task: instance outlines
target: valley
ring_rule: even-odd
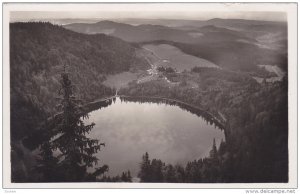
[[[142,47],[150,52],[156,57],[158,58],[158,62],[156,62],[157,66],[168,67],[174,68],[177,72],[181,72],[185,70],[189,70],[193,68],[194,67],[210,67],[217,68],[218,66],[207,60],[192,56],[193,55],[188,55],[182,52],[177,48],[173,46],[165,44],[158,45],[154,45],[148,44],[150,45],[145,45]]]
[[[35,159],[41,141],[52,135],[52,124],[60,121],[54,116],[61,106],[58,102],[63,75],[68,75],[75,86],[72,90],[81,100],[76,101],[80,108],[90,105],[92,110],[87,111],[91,117],[84,120],[86,125],[95,122],[95,128],[88,132],[88,137],[104,141],[106,146],[95,155],[101,160],[102,165],[108,164],[110,170],[101,176],[91,175],[92,171],[87,171],[86,176],[94,177],[89,180],[102,182],[116,180],[118,175],[131,172],[134,179],[147,182],[217,182],[221,183],[256,182],[286,182],[288,178],[288,154],[287,71],[288,67],[287,50],[286,23],[248,20],[213,19],[205,21],[174,20],[169,22],[150,20],[146,23],[135,20],[124,22],[103,21],[65,24],[61,26],[40,22],[10,23],[10,31],[11,83],[11,119],[12,163],[16,165],[12,170],[14,182],[44,181],[36,170],[37,179],[30,179],[27,174],[34,164],[28,162],[28,157],[23,157],[23,143],[27,145],[26,154]],[[142,175],[143,171],[139,165],[141,159],[155,169],[162,168],[152,175],[151,181]],[[104,98],[103,103],[91,103]],[[154,158],[150,163],[147,153]],[[224,130],[217,127],[221,122]],[[197,114],[190,114],[194,108]],[[53,123],[46,120],[53,117]]]

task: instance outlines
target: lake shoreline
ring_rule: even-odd
[[[180,105],[188,107],[200,112],[201,112],[202,116],[204,115],[205,117],[209,119],[207,120],[212,122],[222,130],[224,130],[225,136],[225,141],[226,139],[228,134],[228,130],[226,128],[226,121],[223,121],[215,116],[214,114],[197,106],[177,99],[173,99],[164,97],[154,96],[137,96],[117,95],[113,95],[115,96],[111,96],[103,98],[98,99],[88,103],[82,106],[82,114],[87,114],[95,110],[106,107],[112,104],[113,100],[117,98],[115,97],[125,98],[130,99],[128,98],[133,98],[159,100],[163,101],[167,104],[172,105],[172,103],[176,103],[180,108]],[[48,127],[47,126],[47,130],[51,130],[51,129],[56,121],[61,119],[62,113],[63,112],[58,112],[60,113],[57,113],[52,116],[48,117],[45,123]],[[43,128],[43,124],[41,128],[36,130],[35,134],[36,132],[40,133]],[[23,138],[23,140],[28,138],[28,136]],[[192,114],[196,114],[195,112]]]
[[[109,103],[115,98],[117,97],[124,98],[135,98],[146,99],[146,98],[150,99],[163,100],[169,102],[175,102],[181,105],[184,105],[205,113],[211,118],[213,122],[219,125],[221,129],[225,131],[225,135],[226,133],[226,121],[222,121],[222,120],[218,118],[208,111],[201,108],[197,106],[177,99],[173,99],[164,97],[154,96],[136,96],[120,95],[117,95],[113,96],[96,100],[85,105],[84,106],[84,112],[87,113],[92,111],[102,103],[104,102]]]
[[[86,124],[95,123],[95,126],[87,136],[90,138],[95,138],[105,142],[107,147],[100,153],[96,156],[102,159],[103,164],[107,164],[111,167],[109,175],[115,176],[125,169],[129,169],[133,177],[138,174],[138,163],[145,152],[149,153],[151,157],[159,159],[169,164],[176,165],[176,163],[183,165],[187,162],[206,157],[208,157],[215,138],[217,148],[222,141],[226,140],[224,132],[209,115],[186,105],[179,105],[177,101],[162,100],[158,98],[148,98],[144,97],[140,98],[123,96],[118,96],[104,101],[99,101],[100,105],[95,105],[89,113],[89,117],[83,121]],[[133,153],[122,155],[127,152],[124,150],[131,150]],[[106,107],[100,106],[102,104],[110,104]]]

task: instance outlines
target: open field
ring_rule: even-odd
[[[159,66],[162,66],[176,68],[177,71],[181,71],[188,70],[196,66],[203,67],[218,67],[218,66],[211,62],[207,60],[201,58],[186,54],[181,51],[177,48],[173,46],[167,44],[163,44],[155,45],[147,44],[149,45],[144,45],[143,48],[148,50],[150,51],[156,56],[160,59]]]

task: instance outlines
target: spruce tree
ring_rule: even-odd
[[[218,151],[218,155],[221,156],[226,153],[226,144],[222,138]]]
[[[41,151],[39,155],[40,155],[40,158],[37,159],[37,165],[35,169],[39,174],[40,172],[42,176],[40,180],[42,182],[55,182],[60,181],[61,178],[59,169],[58,168],[58,160],[57,158],[53,156],[53,154],[50,143],[48,142],[46,142],[42,144],[40,148]]]
[[[164,176],[165,180],[164,181],[169,183],[173,183],[176,182],[176,175],[175,168],[170,164],[169,164],[165,167]]]
[[[151,180],[151,166],[148,153],[146,152],[144,156],[143,154],[142,161],[142,162],[140,166],[140,171],[138,175],[138,176],[141,180],[139,181],[144,182],[150,182]]]
[[[219,166],[220,166],[219,162],[217,149],[215,139],[213,141],[212,151],[211,149],[210,154],[209,162],[207,164],[206,169],[207,167],[207,172],[206,181],[211,182],[218,182],[219,178],[220,171]]]
[[[122,182],[127,182],[127,176],[126,172],[122,172],[121,179]]]
[[[132,182],[132,177],[130,171],[128,169],[127,176],[128,181],[126,182]]]
[[[164,165],[161,160],[155,159],[154,158],[151,162],[151,178],[152,182],[163,182],[163,171]]]
[[[212,150],[210,152],[210,158],[215,159],[217,158],[217,149],[216,145],[215,138],[213,139],[213,143]]]
[[[65,70],[61,75],[61,86],[60,95],[62,96],[61,101],[60,107],[62,107],[62,116],[61,120],[57,126],[57,136],[52,142],[54,149],[59,149],[60,153],[61,152],[59,165],[64,173],[64,181],[71,181],[73,182],[84,181],[86,174],[87,167],[91,167],[97,164],[98,159],[93,155],[99,151],[101,146],[104,145],[97,140],[88,138],[86,136],[96,124],[92,123],[86,126],[81,118],[87,118],[89,115],[84,113],[80,104],[80,100],[77,99],[74,94],[74,85],[72,84],[68,74]]]

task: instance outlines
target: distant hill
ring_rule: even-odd
[[[193,44],[199,44],[205,41],[231,40],[234,41],[239,39],[243,39],[255,42],[256,40],[252,38],[245,35],[245,33],[230,29],[222,27],[218,27],[210,24],[202,26],[202,24],[207,24],[202,21],[198,22],[194,21],[189,23],[191,24],[195,23],[194,27],[189,27],[185,30],[178,21],[179,27],[171,27],[160,25],[147,24],[133,25],[122,23],[110,21],[101,21],[96,23],[76,23],[65,25],[63,27],[70,30],[77,32],[88,34],[96,34],[101,33],[117,37],[129,42],[142,42],[162,40]],[[188,20],[183,23],[188,23]]]
[[[215,18],[213,19],[208,20],[205,22],[207,26],[207,24],[214,25],[222,27],[228,27],[243,28],[247,28],[255,26],[259,26],[274,27],[278,27],[280,28],[286,26],[286,22],[269,21],[255,20],[236,19],[227,19]]]
[[[216,18],[208,20],[191,20],[169,19],[137,19],[133,18],[131,19],[121,19],[117,21],[119,22],[134,25],[149,24],[156,25],[160,25],[173,28],[180,29],[180,28],[185,29],[185,27],[196,28],[203,27],[201,26],[213,25],[219,27],[229,28],[244,29],[248,29],[254,26],[264,26],[270,28],[286,28],[287,24],[286,22],[280,21],[267,21],[257,20],[235,19],[226,19]]]
[[[203,58],[214,63],[222,68],[233,71],[238,71],[247,72],[258,76],[262,73],[267,73],[257,66],[261,64],[275,65],[279,67],[286,72],[288,64],[287,58],[287,54],[283,52],[258,47],[257,45],[251,43],[240,41],[231,41],[227,40],[214,42],[208,40],[203,42],[200,44],[188,44],[176,42],[168,41],[159,41],[145,42],[141,44],[168,44],[176,47],[180,49],[184,53],[198,57]]]
[[[92,35],[88,35],[77,33],[49,23],[10,23],[10,77],[11,111],[12,133],[13,138],[21,136],[34,128],[33,124],[37,124],[44,115],[45,118],[56,111],[55,106],[57,103],[58,90],[60,86],[60,73],[64,64],[68,65],[67,69],[70,74],[72,82],[77,86],[76,93],[83,101],[87,102],[114,93],[110,88],[105,87],[102,83],[105,79],[106,74],[112,74],[127,71],[134,65],[147,65],[146,61],[136,57],[135,48],[130,44],[120,39],[102,34]]]
[[[67,29],[82,33],[89,34],[93,34],[102,33],[117,37],[129,42],[141,42],[159,40],[176,40],[179,42],[189,43],[193,43],[196,39],[188,34],[188,33],[184,31],[171,28],[165,26],[146,24],[148,25],[141,25],[135,26],[127,24],[114,22],[110,21],[102,21],[95,23],[91,24],[83,23],[75,23],[62,26]]]
[[[252,43],[258,42],[255,39],[247,37],[244,33],[237,31],[221,27],[218,27],[214,25],[206,25],[190,31],[198,32],[203,34],[203,40],[200,42],[210,42],[229,41],[237,41],[241,39],[246,40]]]
[[[210,20],[204,21],[182,22],[181,26],[179,22],[176,29],[187,31],[201,31],[207,27],[205,26],[214,26],[219,29],[215,31],[224,33],[224,29],[229,30],[233,33],[236,35],[246,37],[252,40],[260,42],[268,47],[272,47],[272,49],[281,49],[282,52],[286,52],[287,48],[287,22],[262,21],[253,20],[233,19],[222,19],[216,18]],[[227,30],[226,34],[230,32]]]
[[[65,28],[78,32],[90,34],[99,33],[103,33],[120,38],[127,41],[143,44],[148,43],[159,42],[168,43],[179,48],[186,53],[209,60],[224,68],[232,70],[253,72],[251,71],[260,71],[257,66],[262,64],[277,65],[286,71],[287,65],[287,25],[283,22],[262,21],[235,19],[217,19],[206,20],[208,21],[189,20],[158,20],[141,20],[152,24],[129,25],[129,24],[107,21],[102,21],[92,24],[85,23],[65,25]],[[155,23],[163,24],[167,25],[167,21],[174,26],[172,27],[157,25]],[[139,22],[139,20],[132,20],[132,22]]]
[[[88,34],[93,34],[102,33],[117,37],[129,42],[145,42],[162,40],[182,43],[195,44],[202,44],[203,42],[234,41],[243,41],[252,44],[256,44],[271,48],[272,49],[281,49],[282,52],[286,52],[287,46],[287,24],[284,22],[260,21],[253,20],[231,19],[217,19],[206,20],[208,21],[196,20],[168,20],[124,19],[124,23],[109,21],[106,20],[95,23],[76,23],[65,25],[62,27],[78,32]],[[131,25],[126,23],[135,23],[139,25]],[[144,25],[140,23],[145,22]]]

